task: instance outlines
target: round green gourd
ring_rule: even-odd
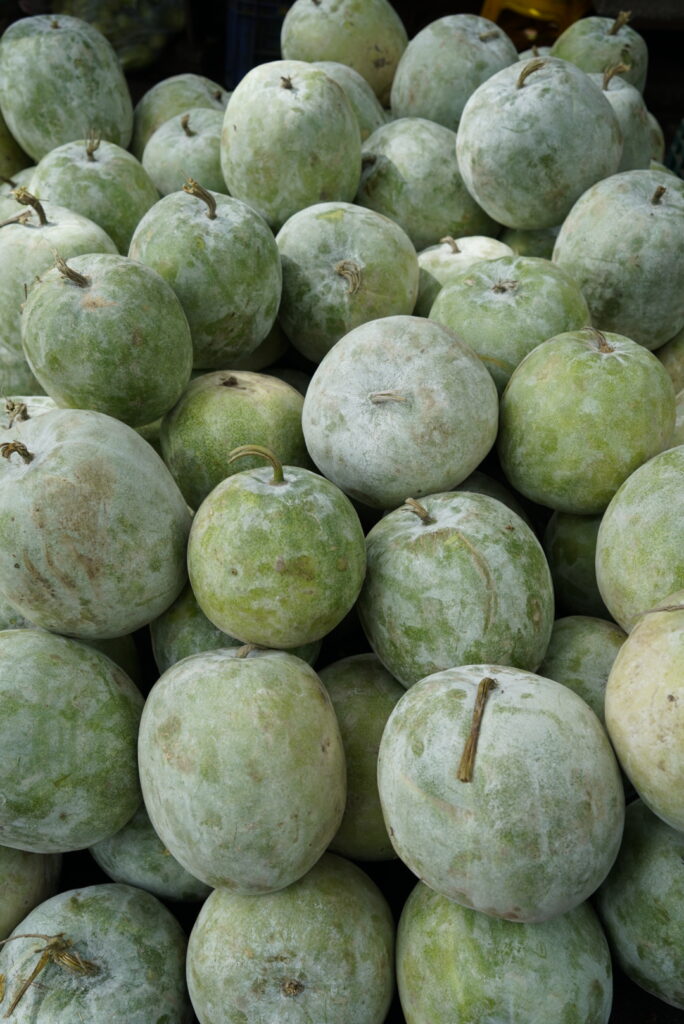
[[[17,143],[8,129],[4,119],[0,112],[0,178],[9,178],[30,164],[30,159]]]
[[[157,128],[147,141],[141,160],[143,167],[162,196],[179,190],[188,176],[202,183],[205,188],[220,193],[227,192],[220,165],[220,140],[223,121],[223,110],[194,107],[172,117]]]
[[[648,52],[646,43],[642,36],[627,24],[631,12],[621,12],[616,18],[593,16],[578,19],[562,32],[555,41],[551,49],[552,55],[570,62],[588,72],[603,73],[607,68],[619,63],[628,64],[628,69],[624,74],[625,80],[635,86],[640,92],[644,91],[648,62]]]
[[[313,66],[320,68],[344,90],[358,120],[362,142],[376,129],[387,121],[387,115],[371,87],[362,75],[352,67],[347,64],[329,60],[312,61]]]
[[[152,86],[139,100],[134,111],[133,135],[130,148],[136,158],[141,161],[145,146],[154,131],[171,118],[182,114],[190,108],[200,107],[220,111],[224,111],[230,95],[220,84],[204,76],[191,73],[183,73],[163,79]]]
[[[577,515],[555,511],[545,527],[542,542],[553,580],[557,606],[566,613],[607,618],[611,617],[599,593],[596,576],[595,561],[597,536],[602,516]]]
[[[432,306],[440,290],[472,265],[482,260],[493,260],[505,256],[513,255],[513,251],[507,244],[487,236],[468,236],[455,239],[446,235],[435,245],[429,246],[418,253],[419,275],[419,291],[414,310],[414,315],[428,317]]]
[[[622,154],[617,171],[650,168],[652,144],[652,128],[641,92],[622,77],[621,70],[625,68],[626,64],[619,64],[613,68],[607,68],[604,74],[590,74],[591,78],[600,86],[616,114],[623,138],[623,147]]]
[[[0,890],[2,894],[2,902],[0,906],[0,941],[6,938],[34,907],[48,898],[56,892],[62,861],[61,854],[41,854],[0,846]]]

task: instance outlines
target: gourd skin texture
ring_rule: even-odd
[[[613,76],[607,86],[603,86],[603,76],[599,74],[589,75],[603,91],[614,111],[618,120],[623,138],[623,149],[617,172],[638,169],[648,169],[650,165],[652,144],[652,129],[645,104],[641,93],[620,75]]]
[[[7,127],[3,117],[0,112],[0,177],[9,178],[29,165],[30,159],[19,146]]]
[[[404,695],[393,711],[383,733],[378,760],[378,785],[386,824],[395,849],[407,866],[434,890],[466,907],[516,922],[545,921],[583,903],[605,878],[620,847],[624,815],[624,797],[619,768],[605,732],[587,704],[568,688],[534,674],[499,665],[479,664],[449,669],[426,677]],[[482,716],[470,783],[459,780],[459,765],[471,729],[476,692],[483,677],[495,680]]]
[[[281,51],[284,58],[305,61],[331,60],[350,65],[365,78],[382,104],[387,106],[392,81],[399,59],[407,46],[408,38],[404,25],[392,5],[386,0],[324,0],[314,5],[308,0],[297,0],[286,13],[281,30]]]
[[[52,936],[62,933],[73,943],[67,951],[92,964],[96,970],[87,974],[50,962],[23,996],[11,1018],[22,1024],[54,1024],[58,1021],[86,1021],[90,1024],[112,1024],[121,1020],[129,1024],[190,1024],[192,1017],[184,979],[184,966],[187,940],[175,917],[153,895],[128,885],[105,883],[59,893],[33,910],[15,931],[17,935],[28,932]],[[0,1004],[0,1012],[5,1013],[20,986],[35,967],[46,943],[34,938],[12,940],[0,952],[0,971],[6,978],[5,995]]]
[[[323,71],[341,87],[346,95],[358,120],[362,142],[376,129],[387,121],[387,115],[371,87],[361,74],[347,64],[343,64],[336,61],[326,61],[322,60],[310,62],[316,67]]]
[[[416,252],[407,234],[394,221],[361,206],[339,202],[312,205],[289,218],[276,237],[283,268],[283,294],[278,314],[279,322],[297,350],[314,362],[319,362],[339,339],[359,325],[378,318],[413,313],[418,287],[418,266]]]
[[[580,195],[595,182],[616,172],[622,149],[620,127],[609,103],[584,72],[562,59],[549,57],[517,87],[520,76],[530,64],[515,63],[494,74],[472,94],[463,111],[456,142],[458,165],[466,188],[489,215],[506,227],[534,229],[560,225]],[[501,187],[502,176],[506,181],[506,188]],[[572,95],[572,103],[567,102],[568,93]]]
[[[195,515],[188,545],[188,568],[191,585],[201,609],[216,626],[243,641],[274,648],[290,648],[322,638],[338,624],[355,603],[365,574],[365,548],[362,528],[351,502],[333,483],[309,470],[285,465],[283,483],[274,484],[272,467],[249,470],[230,476],[212,491]]]
[[[101,140],[90,161],[86,151],[86,141],[80,140],[67,143],[52,150],[44,156],[34,170],[29,188],[37,197],[70,209],[95,222],[111,237],[120,253],[126,254],[136,226],[144,214],[160,198],[157,189],[144,168],[131,154],[112,142]]]
[[[31,368],[45,389],[62,407],[98,410],[133,426],[144,426],[166,413],[180,397],[189,380],[192,367],[192,342],[188,324],[180,302],[170,286],[153,269],[121,255],[94,254],[74,257],[68,263],[68,268],[87,279],[82,285],[67,278],[55,267],[33,284],[23,308],[21,323],[23,348]]]
[[[0,92],[2,113],[13,135],[25,151],[37,162],[51,149],[83,136],[84,126],[95,126],[101,137],[126,148],[132,138],[133,110],[127,84],[114,49],[100,32],[84,20],[67,16],[38,15],[12,22],[0,41]]]
[[[191,330],[194,353],[194,368],[224,368],[240,357],[250,355],[264,339],[275,321],[281,293],[282,277],[279,255],[272,232],[256,211],[241,201],[218,193],[211,193],[217,204],[216,219],[209,219],[206,202],[180,190],[164,197],[149,210],[139,223],[132,238],[128,256],[152,267],[171,285],[181,302]]]
[[[431,22],[411,39],[399,62],[391,87],[391,106],[394,117],[420,117],[428,119],[456,131],[464,105],[474,90],[493,74],[517,60],[517,51],[509,36],[489,19],[469,14],[456,14],[438,18]]]
[[[243,896],[221,889],[215,890],[203,905],[189,940],[187,977],[192,1002],[201,1024],[319,1024],[384,1024],[393,994],[394,923],[387,903],[371,879],[356,865],[332,854],[325,854],[305,877],[280,892],[253,897]]]
[[[636,800],[627,807],[624,839],[617,861],[596,896],[597,908],[619,965],[632,981],[670,1005],[684,1009],[684,975],[681,952],[684,941],[684,836],[653,815],[642,801]]]
[[[201,107],[214,110],[224,111],[230,95],[221,85],[203,76],[190,73],[183,73],[162,80],[151,87],[140,99],[134,110],[134,121],[131,151],[137,159],[141,160],[147,142],[156,129],[173,117],[192,107]]]
[[[588,72],[603,73],[607,67],[620,63],[628,64],[630,69],[623,73],[625,79],[643,93],[648,65],[648,51],[644,39],[628,25],[622,25],[615,34],[610,32],[616,20],[612,18],[592,16],[582,18],[570,25],[556,40],[551,49],[552,55],[570,62]]]
[[[425,524],[407,505],[394,510],[373,527],[367,537],[368,573],[357,604],[361,622],[371,645],[392,675],[408,688],[426,675],[457,665],[487,660],[534,671],[544,656],[553,625],[553,595],[550,575],[544,554],[530,527],[499,501],[482,494],[451,492],[426,496],[420,502],[435,521]]]
[[[361,144],[359,123],[344,90],[320,69],[302,61],[281,60],[259,65],[248,72],[232,93],[224,119],[221,146],[221,168],[229,193],[254,207],[276,232],[296,211],[322,201],[352,201],[357,190],[361,171]]]
[[[682,747],[684,743],[684,682],[684,590],[671,595],[638,619],[613,664],[606,688],[605,713],[608,732],[622,767],[647,807],[675,830],[684,832],[684,766],[682,762]]]
[[[449,129],[424,118],[410,117],[391,121],[377,129],[365,142],[362,149],[363,167],[355,202],[395,220],[406,231],[417,250],[436,243],[447,234],[456,237],[462,235],[495,234],[499,227],[471,195],[454,158],[455,133]]]
[[[220,193],[227,192],[220,165],[220,140],[223,122],[223,111],[198,107],[183,111],[160,125],[149,139],[142,156],[142,165],[161,194],[166,195],[179,190],[188,176],[192,177],[205,188]],[[188,115],[187,127],[193,134],[189,135],[181,124],[181,119]]]
[[[528,354],[513,373],[502,397],[497,447],[501,465],[510,484],[526,497],[562,512],[587,515],[601,514],[621,485],[634,470],[668,446],[675,424],[675,395],[670,377],[656,358],[629,338],[608,332],[598,335],[591,328],[559,334],[545,341]]]
[[[397,971],[401,1005],[407,1024],[456,1024],[551,1024],[608,1024],[612,1001],[612,971],[609,947],[597,918],[588,902],[547,922],[527,924],[496,919],[457,905],[419,882],[404,905],[397,936]]]
[[[375,508],[396,508],[407,498],[438,492],[457,485],[482,461],[495,441],[498,419],[496,388],[482,362],[451,330],[421,318],[395,315],[364,323],[347,334],[330,350],[313,375],[304,400],[302,423],[308,450],[319,469],[351,497]]]
[[[506,244],[496,239],[485,236],[468,236],[455,239],[444,239],[435,245],[425,248],[418,253],[419,275],[419,291],[414,310],[414,315],[428,317],[433,304],[441,289],[473,264],[483,260],[493,260],[513,255],[513,250]]]
[[[684,326],[684,182],[670,174],[652,170],[632,170],[599,181],[578,200],[561,227],[553,252],[553,260],[578,282],[588,303],[593,322],[602,330],[624,334],[648,349],[655,349],[672,339]],[[655,203],[656,192],[661,186],[666,190]]]
[[[103,654],[73,640],[32,629],[0,631],[2,721],[1,736],[4,759],[0,821],[0,844],[39,853],[53,853],[81,849],[119,830],[132,815],[140,801],[136,756],[137,733],[143,700],[138,690],[122,670]]]
[[[548,521],[542,541],[551,572],[558,608],[567,613],[591,616],[607,619],[611,617],[598,589],[595,564],[597,535],[601,522],[601,515],[593,516],[554,512]]]
[[[82,410],[56,410],[17,425],[12,437],[24,443],[34,457],[28,464],[16,453],[4,461],[0,473],[0,590],[23,616],[43,628],[88,639],[122,636],[150,622],[169,606],[186,583],[185,552],[191,517],[175,482],[155,451],[131,428],[104,414]]]
[[[52,895],[57,888],[62,860],[61,854],[39,854],[0,845],[0,890],[2,894],[2,902],[0,906],[0,940],[4,940],[34,907]]]
[[[240,893],[269,893],[289,885],[311,868],[335,834],[343,814],[346,792],[344,752],[332,704],[316,673],[304,661],[290,654],[268,651],[245,657],[227,649],[191,656],[173,666],[157,682],[147,698],[139,734],[139,768],[145,804],[153,826],[173,856],[199,880]]]

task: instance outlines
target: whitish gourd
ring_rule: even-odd
[[[610,618],[609,613],[600,594],[596,577],[595,561],[597,536],[602,516],[577,515],[555,511],[546,525],[542,541],[553,579],[557,607],[565,613]]]
[[[652,128],[641,92],[622,77],[622,73],[627,68],[627,64],[618,64],[602,73],[589,75],[603,90],[617,117],[623,137],[623,147],[622,154],[617,172],[635,169],[649,168],[652,148]]]
[[[48,898],[56,892],[62,861],[62,854],[39,854],[0,845],[0,891],[2,891],[2,904],[0,904],[0,941],[6,938],[34,907]]]
[[[227,191],[220,164],[220,140],[223,122],[223,110],[198,107],[188,109],[172,117],[157,128],[148,140],[142,155],[141,164],[162,196],[179,190],[188,176],[192,177],[208,189],[220,193]]]
[[[505,256],[513,255],[513,250],[509,245],[499,240],[485,236],[468,236],[456,238],[445,236],[436,244],[423,249],[418,253],[419,275],[419,291],[414,310],[414,315],[428,317],[432,306],[440,290],[472,265],[481,260],[493,260]]]
[[[134,111],[134,120],[131,150],[137,159],[141,160],[146,143],[157,128],[174,116],[182,114],[190,108],[200,107],[220,111],[224,111],[230,95],[220,84],[204,76],[191,73],[182,73],[161,80],[151,87],[139,100]]]
[[[386,122],[388,116],[371,87],[363,76],[351,66],[331,60],[312,61],[314,66],[320,68],[339,85],[345,92],[359,123],[362,142],[366,139],[375,129]]]
[[[642,36],[628,25],[631,12],[622,11],[614,18],[594,16],[577,19],[558,36],[551,49],[552,55],[570,62],[588,72],[603,73],[607,67],[620,63],[629,65],[624,74],[625,78],[643,93],[648,65],[648,52],[646,43]]]

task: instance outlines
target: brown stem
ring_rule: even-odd
[[[214,99],[218,102],[222,102],[223,95],[223,91],[219,89],[218,89],[214,91],[212,95]]]
[[[539,55],[539,51],[538,47],[536,43],[534,43],[531,48],[531,50],[533,57],[538,57]]]
[[[499,30],[493,29],[482,33],[479,36],[480,41],[486,42],[494,39],[499,38]]]
[[[18,214],[1,222],[0,223],[0,228],[15,223],[26,224],[30,216],[30,210],[25,210]]]
[[[294,979],[290,979],[283,982],[281,986],[281,989],[284,995],[290,997],[294,997],[300,994],[305,988],[304,984],[298,980]],[[314,0],[315,4],[321,1],[319,0]]]
[[[407,401],[406,397],[397,391],[382,391],[382,392],[369,393],[369,400],[374,404],[382,404],[390,402],[403,402]]]
[[[180,123],[183,130],[187,137],[193,137],[197,135],[197,132],[190,128],[189,124],[190,118],[190,114],[186,112],[181,118]]]
[[[593,332],[598,350],[603,353],[610,353],[615,351],[614,346],[610,345],[605,336],[600,330],[592,326],[589,326],[583,329]]]
[[[294,87],[290,76],[281,76],[281,87],[292,91]]]
[[[0,456],[9,460],[12,454],[18,454],[27,465],[33,460],[34,456],[26,447],[24,444],[18,441],[11,441],[0,444]]]
[[[435,523],[436,520],[430,515],[426,508],[415,499],[410,497],[405,500],[404,504],[413,512],[418,515],[424,525],[429,525]]]
[[[602,88],[605,92],[608,88],[609,84],[613,77],[626,71],[630,70],[630,66],[623,63],[620,63],[607,67],[604,71],[602,83]]]
[[[80,287],[86,287],[90,285],[90,279],[79,273],[68,265],[64,259],[59,255],[55,255],[55,263],[56,267],[62,275]]]
[[[547,62],[544,58],[535,58],[525,64],[521,71],[517,81],[516,87],[520,90],[528,77],[545,66]]]
[[[518,285],[518,281],[509,279],[495,283],[492,288],[492,291],[496,293],[504,293],[515,290]]]
[[[101,134],[97,133],[93,128],[88,133],[86,140],[86,154],[89,161],[95,162],[94,154],[101,144]]]
[[[44,226],[48,224],[47,218],[43,207],[39,200],[35,196],[30,193],[26,187],[20,186],[11,193],[19,203],[26,206],[31,206],[35,211],[39,219],[40,225]]]
[[[192,178],[188,178],[183,186],[183,190],[190,195],[194,196],[203,200],[206,204],[208,208],[207,215],[208,219],[216,219],[216,201],[213,195]]]
[[[14,423],[28,420],[30,418],[26,404],[22,402],[15,402],[8,397],[5,402],[5,410],[8,415],[7,429],[11,429]]]
[[[474,762],[484,710],[489,694],[497,685],[496,681],[490,677],[485,677],[479,682],[472,717],[470,731],[459,763],[457,776],[460,782],[472,782]]]
[[[629,21],[632,15],[632,11],[620,11],[608,32],[608,35],[616,35],[622,27],[624,27]]]
[[[462,252],[458,245],[456,241],[453,237],[449,236],[445,236],[439,240],[441,244],[446,244],[450,246],[452,252],[456,254]]]
[[[351,295],[356,294],[360,287],[361,283],[361,269],[357,264],[350,260],[342,260],[336,264],[334,269],[337,274],[343,277],[347,280],[347,293]]]
[[[235,649],[235,658],[245,658],[254,651],[259,650],[263,650],[264,648],[257,644],[253,643],[246,643]]]
[[[663,196],[667,190],[665,186],[659,185],[656,189],[651,199],[651,205],[659,205]]]
[[[220,386],[229,387],[237,389],[246,389],[245,385],[240,382],[238,378],[233,375],[229,375],[228,377],[222,379],[219,383]]]
[[[227,460],[229,464],[243,457],[250,456],[257,456],[267,459],[272,465],[274,472],[273,478],[270,482],[275,485],[284,483],[283,467],[273,452],[264,446],[247,444],[238,447],[231,451]]]
[[[9,937],[5,942],[20,938],[39,938],[45,940],[46,946],[36,949],[34,953],[41,953],[40,957],[30,974],[21,984],[6,1012],[3,1019],[7,1019],[11,1016],[26,992],[49,962],[78,973],[91,975],[99,972],[97,965],[83,958],[77,953],[71,952],[72,941],[61,932],[53,936],[29,933]]]

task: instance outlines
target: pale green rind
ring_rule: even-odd
[[[217,206],[215,219],[210,219],[205,202],[181,190],[164,197],[149,210],[138,224],[130,245],[129,256],[152,267],[171,285],[180,300],[189,323],[193,342],[195,368],[226,368],[235,360],[249,355],[265,339],[275,320],[281,295],[282,275],[278,250],[272,233],[260,215],[238,199],[211,192]]]
[[[361,74],[349,65],[333,61],[320,60],[312,62],[313,66],[321,69],[339,85],[345,92],[359,123],[362,142],[377,128],[386,122],[387,116],[371,87]]]
[[[682,757],[684,736],[684,591],[669,594],[652,610],[642,615],[633,627],[613,664],[606,688],[605,713],[607,728],[621,765],[645,804],[672,828],[684,832],[684,765]]]
[[[510,484],[523,495],[552,509],[574,514],[595,515],[604,511],[622,483],[641,465],[668,446],[675,424],[675,393],[669,376],[655,356],[633,340],[620,335],[590,328],[557,334],[531,351],[515,370],[502,397],[497,448],[502,467]]]
[[[414,316],[391,316],[364,323],[339,340],[313,373],[304,401],[302,424],[308,451],[320,470],[351,497],[375,508],[395,508],[410,496],[415,498],[456,486],[482,461],[495,441],[498,419],[498,405],[495,387],[482,362],[458,336],[443,326]]]
[[[81,849],[119,830],[132,815],[140,802],[136,755],[137,734],[143,699],[134,684],[109,658],[85,644],[35,629],[14,629],[0,632],[0,688],[3,709],[0,743],[3,751],[2,806],[0,816],[0,844],[38,853],[53,853]]]
[[[468,192],[454,156],[455,132],[424,118],[410,117],[391,121],[377,129],[365,142],[362,149],[363,169],[355,202],[395,220],[407,233],[418,250],[437,243],[445,234],[455,237],[463,235],[495,234],[499,227]]]
[[[70,258],[67,267],[87,280],[77,284],[56,267],[46,272],[30,289],[21,317],[22,345],[29,365],[46,392],[62,407],[98,410],[133,426],[144,426],[168,412],[181,396],[191,376],[193,351],[189,326],[180,302],[169,284],[151,268],[122,255],[92,254]]]
[[[62,862],[62,854],[41,854],[0,846],[0,891],[2,898],[0,905],[0,941],[6,938],[34,907],[54,894],[56,890]]]
[[[356,865],[327,853],[302,880],[277,893],[252,898],[216,889],[202,907],[188,944],[187,977],[193,1006],[202,1024],[322,1024],[382,1024],[389,1008],[394,986],[394,926],[388,905],[375,884]]]
[[[663,130],[653,113],[647,112],[651,133],[651,156],[653,160],[662,163],[665,157],[666,148]]]
[[[34,909],[15,931],[16,936],[31,933],[52,936],[63,934],[71,944],[66,951],[93,966],[86,971],[50,962],[26,991],[12,1017],[22,1024],[53,1024],[57,1021],[94,1024],[113,1024],[114,1020],[133,1024],[190,1024],[192,1015],[183,974],[187,941],[175,917],[152,895],[132,886],[106,883],[62,892]],[[5,1014],[21,985],[37,965],[46,943],[35,937],[10,941],[0,952],[0,971],[6,978],[4,999],[0,1001],[0,1010]]]
[[[295,214],[286,221],[276,237],[283,269],[283,289],[278,319],[294,347],[312,362],[319,362],[340,338],[359,325],[378,318],[412,314],[417,295],[419,270],[415,249],[407,234],[394,221],[366,208],[349,203],[317,203]]]
[[[620,74],[612,76],[606,88],[603,84],[603,74],[591,74],[590,78],[600,87],[611,105],[617,118],[623,138],[622,154],[617,172],[635,169],[650,168],[652,145],[652,127],[641,92]]]
[[[684,586],[684,518],[681,511],[684,506],[684,446],[678,446],[659,454],[637,469],[620,487],[603,516],[598,532],[596,552],[596,573],[600,593],[612,617],[629,633],[638,617]]]
[[[283,58],[315,62],[323,60],[335,61],[351,66],[367,81],[382,104],[387,106],[392,80],[399,60],[407,45],[408,39],[403,23],[391,3],[386,0],[326,0],[313,4],[308,0],[296,0],[287,11],[282,25],[280,41]]]
[[[209,886],[195,878],[181,866],[169,852],[154,830],[144,806],[142,804],[121,830],[90,847],[90,852],[97,864],[113,881],[132,885],[149,892],[161,899],[176,901],[203,901],[211,890]]]
[[[395,678],[408,688],[428,674],[462,664],[488,661],[535,671],[545,654],[553,623],[553,594],[550,574],[541,546],[529,527],[502,503],[484,494],[450,492],[421,498],[421,504],[435,522],[425,524],[409,506],[401,506],[379,521],[367,536],[368,573],[357,606],[364,630],[378,656]]]
[[[615,24],[615,18],[592,16],[581,18],[574,22],[558,36],[551,49],[552,55],[571,62],[586,72],[602,73],[609,67],[622,63],[629,65],[629,70],[623,73],[625,80],[635,86],[640,92],[644,91],[648,62],[648,49],[643,37],[628,25],[623,25],[615,32],[610,32]]]
[[[346,790],[344,752],[332,704],[316,673],[300,658],[281,652],[264,652],[244,657],[228,649],[190,656],[169,669],[154,686],[145,704],[139,737],[140,778],[146,807],[154,828],[173,856],[194,876],[212,886],[244,893],[268,893],[282,888],[304,875],[322,854],[338,828],[344,808]]]
[[[17,186],[22,185],[28,186],[35,169],[35,165],[28,166],[25,161],[22,168],[14,172],[9,180],[5,181],[0,180],[0,198],[4,200],[11,197],[11,193]],[[11,209],[2,205],[3,215],[6,209],[10,217],[14,213],[21,212],[19,207],[13,204]],[[27,156],[26,160],[30,159]]]
[[[677,393],[676,398],[676,417],[675,428],[671,440],[671,446],[677,446],[684,443],[684,389]]]
[[[513,250],[505,243],[486,236],[468,236],[455,239],[446,237],[435,245],[427,247],[418,253],[419,275],[419,289],[413,315],[428,317],[432,306],[440,290],[472,265],[482,260],[488,260],[513,255]]]
[[[461,905],[516,922],[546,921],[579,905],[602,883],[618,853],[623,828],[624,796],[618,765],[603,727],[586,703],[568,688],[538,675],[495,664],[475,664],[431,674],[407,692],[393,710],[382,737],[378,766],[378,783],[385,821],[397,853],[412,871],[436,891]],[[470,782],[459,779],[463,751],[471,730],[476,693],[483,678],[494,679],[482,716]]]
[[[0,112],[0,177],[9,178],[28,166],[30,159],[17,143],[7,127],[4,119]]]
[[[658,348],[656,354],[665,367],[672,380],[676,394],[684,388],[684,326],[662,346]]]
[[[501,394],[515,369],[536,346],[557,334],[582,328],[590,322],[588,306],[579,287],[569,276],[548,260],[536,257],[509,255],[472,265],[443,285],[429,312],[429,318],[445,325],[455,332],[483,361]]]
[[[104,138],[126,148],[131,138],[133,122],[133,109],[126,81],[115,52],[108,40],[94,27],[82,19],[66,16],[38,15],[12,22],[0,40],[0,107],[11,132],[24,150],[37,162],[52,149],[74,139],[82,138],[85,129],[91,127]]]
[[[221,85],[204,76],[191,73],[182,73],[162,80],[154,85],[144,94],[135,107],[131,151],[137,159],[141,159],[147,142],[156,129],[171,118],[193,107],[200,107],[220,111],[224,110],[230,95]]]
[[[684,835],[653,816],[641,801],[636,801],[627,808],[624,840],[616,863],[597,895],[597,906],[617,961],[624,972],[637,984],[670,1005],[684,1009],[684,972],[681,952],[684,945]]]
[[[144,214],[160,198],[157,189],[144,168],[132,155],[113,142],[101,141],[94,153],[92,160],[88,158],[85,140],[67,143],[52,150],[41,159],[30,180],[29,190],[40,198],[68,208],[94,221],[111,237],[120,253],[126,254],[136,226]]]
[[[474,90],[493,74],[517,60],[517,51],[510,37],[490,19],[471,14],[452,14],[432,21],[411,39],[398,64],[391,88],[391,106],[394,117],[422,117],[456,131],[464,105]]]
[[[550,641],[544,659],[539,668],[539,674],[569,687],[587,702],[601,722],[605,724],[604,711],[605,691],[609,674],[618,652],[627,637],[623,630],[615,624],[606,620],[589,616],[577,615],[557,619],[553,628]]]
[[[351,202],[357,190],[361,172],[361,144],[359,123],[344,90],[318,67],[301,61],[279,60],[256,66],[245,75],[231,95],[224,119],[221,144],[221,164],[223,176],[230,194],[254,207],[276,231],[297,211],[316,203],[326,201]]]
[[[389,716],[405,689],[389,674],[374,654],[360,654],[344,658],[326,666],[318,673],[331,698],[338,722],[344,748],[347,771],[347,799],[343,820],[329,847],[333,851],[355,860],[368,861],[390,860],[396,857],[383,819],[377,785],[377,763],[380,740]]]
[[[397,970],[400,1000],[407,1024],[493,1024],[497,1022],[535,1024],[608,1024],[612,1002],[612,970],[609,946],[596,916],[587,902],[550,921],[524,924],[492,918],[462,907],[418,883],[402,910],[397,937]]]
[[[624,334],[648,349],[655,349],[667,342],[684,327],[684,182],[670,174],[648,170],[635,170],[616,174],[594,185],[578,200],[561,227],[553,252],[553,260],[577,281],[585,296],[594,322],[600,329]],[[653,202],[660,187],[666,189],[661,197]]]
[[[562,59],[549,57],[518,86],[521,74],[535,62],[515,63],[494,74],[471,95],[464,108],[455,142],[458,164],[466,188],[489,215],[507,227],[529,229],[552,227],[561,223],[581,194],[597,181],[616,172],[622,149],[620,128],[609,102],[584,72]],[[565,102],[568,95],[572,95],[572,103]]]
[[[601,516],[576,515],[554,511],[547,524],[542,541],[553,580],[557,606],[566,613],[609,618],[609,613],[601,597],[596,577],[595,560],[597,536],[601,521]]]
[[[290,648],[322,638],[338,624],[355,603],[365,574],[365,548],[362,528],[352,504],[339,488],[322,476],[300,467],[284,466],[284,482],[273,484],[274,470],[270,467],[236,473],[217,485],[195,514],[188,546],[188,570],[192,587],[201,610],[217,627],[242,640],[274,648]]]
[[[162,196],[180,190],[187,177],[192,177],[205,188],[220,193],[227,192],[220,165],[220,140],[223,121],[223,110],[192,107],[175,115],[158,127],[149,138],[142,155],[141,164]],[[185,130],[181,123],[183,117],[188,117],[187,127],[192,134]]]
[[[18,454],[2,460],[0,498],[0,590],[27,619],[47,629],[88,639],[110,638],[130,633],[160,615],[176,597],[186,581],[185,554],[191,515],[168,470],[153,449],[131,428],[103,414],[87,410],[55,410],[17,425],[12,437],[24,443],[34,458],[26,464]]]
[[[263,466],[263,459],[253,456],[229,464],[229,456],[234,449],[245,444],[262,445],[275,452],[282,463],[311,469],[312,464],[306,449],[301,422],[303,398],[292,386],[272,376],[244,370],[229,370],[206,374],[194,379],[163,418],[160,435],[162,455],[190,507],[196,510],[213,488],[233,473]]]

